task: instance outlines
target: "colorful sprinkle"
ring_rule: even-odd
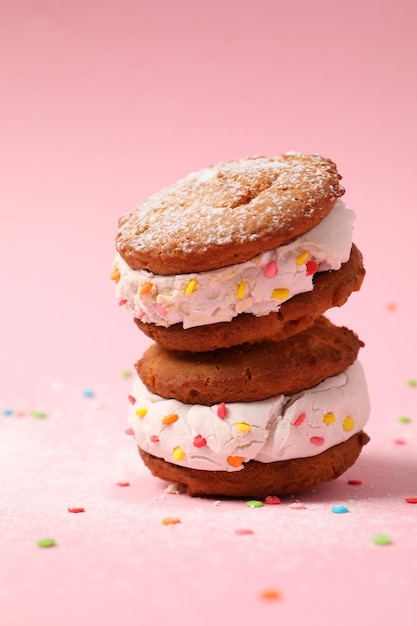
[[[130,482],[126,481],[118,481],[117,483],[116,481],[116,486],[122,487],[126,487],[130,486]]]
[[[416,387],[417,385],[417,380],[413,379],[409,379],[407,382],[407,385],[410,387]]]
[[[132,428],[128,428],[125,430],[125,434],[131,436],[135,435],[134,434],[134,430]]]
[[[243,423],[237,423],[234,425],[236,428],[238,430],[246,433],[251,431],[251,427],[249,424],[245,423],[241,422]]]
[[[303,265],[307,260],[310,256],[310,254],[309,253],[305,251],[297,256],[296,261],[296,265],[299,266]]]
[[[154,443],[159,443],[159,441],[160,441],[158,436],[154,435],[153,434],[150,438],[150,441]]]
[[[37,539],[37,543],[38,547],[43,548],[55,547],[56,545],[56,543],[54,539],[52,538],[42,538],[38,540]]]
[[[405,500],[407,503],[413,504],[417,504],[417,497],[409,497],[405,498]]]
[[[82,395],[86,398],[91,398],[95,395],[93,390],[89,388],[86,388],[82,390]]]
[[[217,410],[217,414],[219,418],[224,419],[226,415],[226,406],[224,402],[221,402],[218,406]]]
[[[233,467],[239,467],[243,462],[244,458],[240,456],[228,456],[227,459],[228,464],[232,466]]]
[[[148,410],[146,407],[142,407],[135,410],[135,414],[139,417],[143,417],[147,415]]]
[[[333,412],[327,412],[323,417],[323,422],[329,425],[335,422],[336,420],[336,418]]]
[[[315,445],[320,446],[321,446],[324,444],[324,440],[322,437],[314,436],[310,438],[310,442]]]
[[[135,404],[136,400],[135,397],[131,396],[133,395],[128,395],[128,399],[129,401],[132,405]]]
[[[349,511],[349,510],[346,506],[342,505],[337,505],[332,507],[332,512],[336,514],[341,514],[348,513]]]
[[[281,503],[281,501],[279,497],[277,496],[267,496],[264,501],[265,504],[272,505],[277,505]]]
[[[47,417],[47,415],[45,412],[38,410],[33,410],[29,412],[29,415],[38,419],[43,419]]]
[[[123,305],[127,304],[127,299],[120,299],[118,303],[119,306],[125,306]]]
[[[131,378],[132,376],[132,371],[130,370],[124,370],[121,372],[121,376],[124,378]]]
[[[401,446],[406,445],[406,441],[403,439],[396,439],[395,438],[394,443],[397,445]]]
[[[68,512],[73,513],[81,513],[85,512],[85,508],[83,507],[68,507]]]
[[[264,276],[267,278],[272,278],[276,276],[278,272],[278,266],[276,262],[275,261],[271,261],[265,266],[264,271]]]
[[[166,317],[167,315],[167,311],[160,303],[156,303],[155,308],[156,312],[162,317]]]
[[[266,589],[260,593],[260,598],[265,601],[276,601],[280,599],[281,598],[281,594],[275,589]]]
[[[411,422],[411,419],[409,417],[405,416],[400,416],[398,420],[400,423],[407,424]]]
[[[253,530],[249,529],[236,529],[235,532],[235,534],[240,535],[249,535],[253,534]]]
[[[315,274],[318,270],[318,264],[314,261],[308,261],[306,264],[306,276],[310,276]]]
[[[169,414],[162,419],[162,423],[165,425],[169,425],[175,423],[179,418],[180,417],[176,414]]]
[[[264,506],[264,504],[262,501],[258,500],[250,500],[246,502],[246,506],[250,508],[259,508]]]
[[[306,417],[305,411],[304,413],[303,411],[297,418],[294,423],[295,426],[300,426],[304,421]]]
[[[295,502],[290,504],[287,507],[293,510],[303,510],[307,509],[306,505],[302,504],[304,503]]]
[[[191,279],[188,283],[186,288],[185,291],[185,295],[190,296],[194,291],[197,285],[197,280],[193,279]]]
[[[200,448],[205,447],[207,443],[206,439],[200,435],[197,435],[194,439],[193,444],[195,447]]]
[[[373,537],[373,543],[376,545],[389,545],[393,542],[392,541],[389,535],[385,534],[378,534]]]
[[[140,291],[140,295],[144,295],[148,293],[152,288],[152,286],[153,286],[151,282],[146,282],[141,286]]]
[[[347,484],[357,486],[359,486],[363,484],[361,480],[355,479],[351,479],[347,481]]]
[[[165,517],[167,518],[163,518],[162,523],[164,525],[175,525],[181,523],[181,521],[179,518],[175,517]]]
[[[290,294],[289,289],[285,288],[277,288],[272,291],[272,298],[278,300],[284,300],[288,298]]]
[[[237,290],[237,298],[240,300],[244,299],[246,287],[246,283],[247,282],[243,281],[239,283]]]
[[[119,270],[118,269],[114,269],[111,274],[111,280],[116,281],[116,282],[120,280],[121,275]]]
[[[186,455],[185,454],[185,453],[180,446],[176,446],[173,451],[173,457],[174,461],[180,461],[184,459]]]
[[[343,421],[343,429],[345,432],[349,432],[353,430],[355,426],[355,424],[353,418],[350,416],[346,416]]]
[[[4,410],[3,408],[2,414],[5,416],[9,416],[13,415],[13,409],[9,408],[5,408]]]

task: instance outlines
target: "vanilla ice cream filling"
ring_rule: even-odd
[[[339,198],[330,212],[318,225],[291,243],[260,254],[245,262],[211,271],[176,275],[156,275],[146,270],[132,270],[118,253],[114,261],[112,277],[116,284],[116,291],[120,304],[125,306],[134,316],[144,322],[166,327],[180,323],[186,328],[232,320],[237,315],[244,313],[262,316],[278,310],[283,302],[300,293],[311,291],[313,287],[313,277],[316,272],[339,269],[349,258],[352,242],[352,232],[355,215]]]
[[[315,387],[291,396],[280,395],[266,400],[253,402],[220,403],[212,406],[186,404],[174,399],[166,399],[149,391],[139,379],[134,382],[129,413],[129,423],[139,447],[150,454],[181,466],[201,470],[214,470],[237,471],[243,469],[245,462],[255,460],[265,463],[314,456],[333,446],[343,442],[363,429],[369,417],[370,407],[366,382],[361,364],[357,361],[344,372],[336,376],[328,378]]]

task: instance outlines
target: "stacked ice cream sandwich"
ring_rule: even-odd
[[[185,484],[188,494],[261,498],[287,494],[336,478],[355,462],[368,438],[363,430],[370,412],[366,381],[357,357],[362,343],[354,332],[334,325],[322,315],[330,307],[343,305],[353,291],[359,290],[365,273],[360,252],[352,242],[354,214],[340,199],[344,191],[334,162],[318,155],[287,153],[273,158],[257,157],[221,163],[193,174],[145,200],[135,211],[120,218],[116,241],[117,252],[112,273],[120,303],[131,313],[138,327],[155,341],[136,364],[137,377],[132,388],[129,418],[142,459],[156,477]]]

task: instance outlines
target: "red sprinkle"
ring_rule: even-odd
[[[127,299],[121,299],[118,304],[120,305],[118,306],[122,306],[126,304],[127,303]]]
[[[297,426],[301,425],[304,421],[306,417],[306,415],[304,412],[299,415],[294,423],[295,426]]]
[[[405,497],[405,501],[408,503],[415,504],[417,504],[417,497],[408,497],[406,499]]]
[[[240,535],[248,535],[253,534],[253,530],[249,529],[236,529],[235,532],[235,534]]]
[[[310,438],[310,442],[315,445],[320,446],[324,444],[324,438],[315,436]]]
[[[150,437],[150,441],[154,443],[159,443],[159,437],[155,435],[153,435]]]
[[[406,441],[402,439],[395,439],[394,442],[396,445],[405,445],[406,443]]]
[[[125,434],[128,435],[134,435],[134,430],[132,428],[128,428],[125,430]]]
[[[312,275],[317,272],[318,268],[318,264],[314,261],[308,261],[306,264],[306,275],[308,276]]]
[[[280,498],[276,496],[267,496],[264,501],[266,505],[267,504],[271,504],[273,505],[280,504],[281,502]]]
[[[207,442],[205,438],[200,435],[197,435],[194,439],[193,444],[195,447],[200,448],[206,446]]]
[[[68,512],[73,513],[80,513],[85,512],[85,508],[81,507],[68,507]]]
[[[219,418],[224,419],[226,415],[226,407],[224,402],[221,402],[218,406],[217,410],[217,414]]]
[[[135,404],[136,400],[132,395],[128,395],[128,399],[131,404]]]
[[[352,485],[362,485],[362,481],[361,480],[351,479],[347,481],[347,484]]]
[[[116,483],[117,486],[124,487],[130,486],[130,483],[126,481],[120,481]]]

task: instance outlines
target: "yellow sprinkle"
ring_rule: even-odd
[[[172,423],[176,422],[179,418],[177,414],[169,414],[162,419],[162,423],[166,425],[172,424]]]
[[[272,298],[279,300],[284,300],[288,298],[290,294],[289,290],[285,288],[278,288],[273,290],[272,294]]]
[[[228,464],[234,467],[238,467],[242,464],[243,460],[243,457],[237,456],[228,456],[227,459]]]
[[[191,279],[188,284],[185,290],[185,294],[188,296],[192,294],[195,289],[197,285],[197,280],[193,279]]]
[[[120,280],[121,275],[119,270],[118,269],[114,269],[111,274],[111,280],[118,281]]]
[[[176,461],[180,461],[184,459],[185,457],[185,452],[178,446],[176,446],[173,451],[173,459]]]
[[[296,259],[296,265],[298,266],[302,265],[309,257],[311,255],[307,252],[302,252]]]
[[[151,282],[147,282],[143,284],[140,289],[140,295],[144,295],[149,292],[152,288],[152,284]]]
[[[143,407],[141,408],[137,408],[135,412],[138,417],[144,417],[147,413],[147,408]]]
[[[353,418],[350,416],[346,416],[343,422],[343,429],[348,432],[349,431],[353,430],[355,425],[354,422]]]
[[[245,423],[236,423],[235,426],[237,429],[243,432],[250,432],[251,428],[251,427],[249,424]]]
[[[327,412],[323,417],[323,422],[327,424],[331,424],[335,422],[336,421],[336,417],[333,412]]]
[[[245,281],[241,281],[238,286],[237,293],[237,297],[240,301],[241,300],[244,298],[246,287],[246,283]]]

